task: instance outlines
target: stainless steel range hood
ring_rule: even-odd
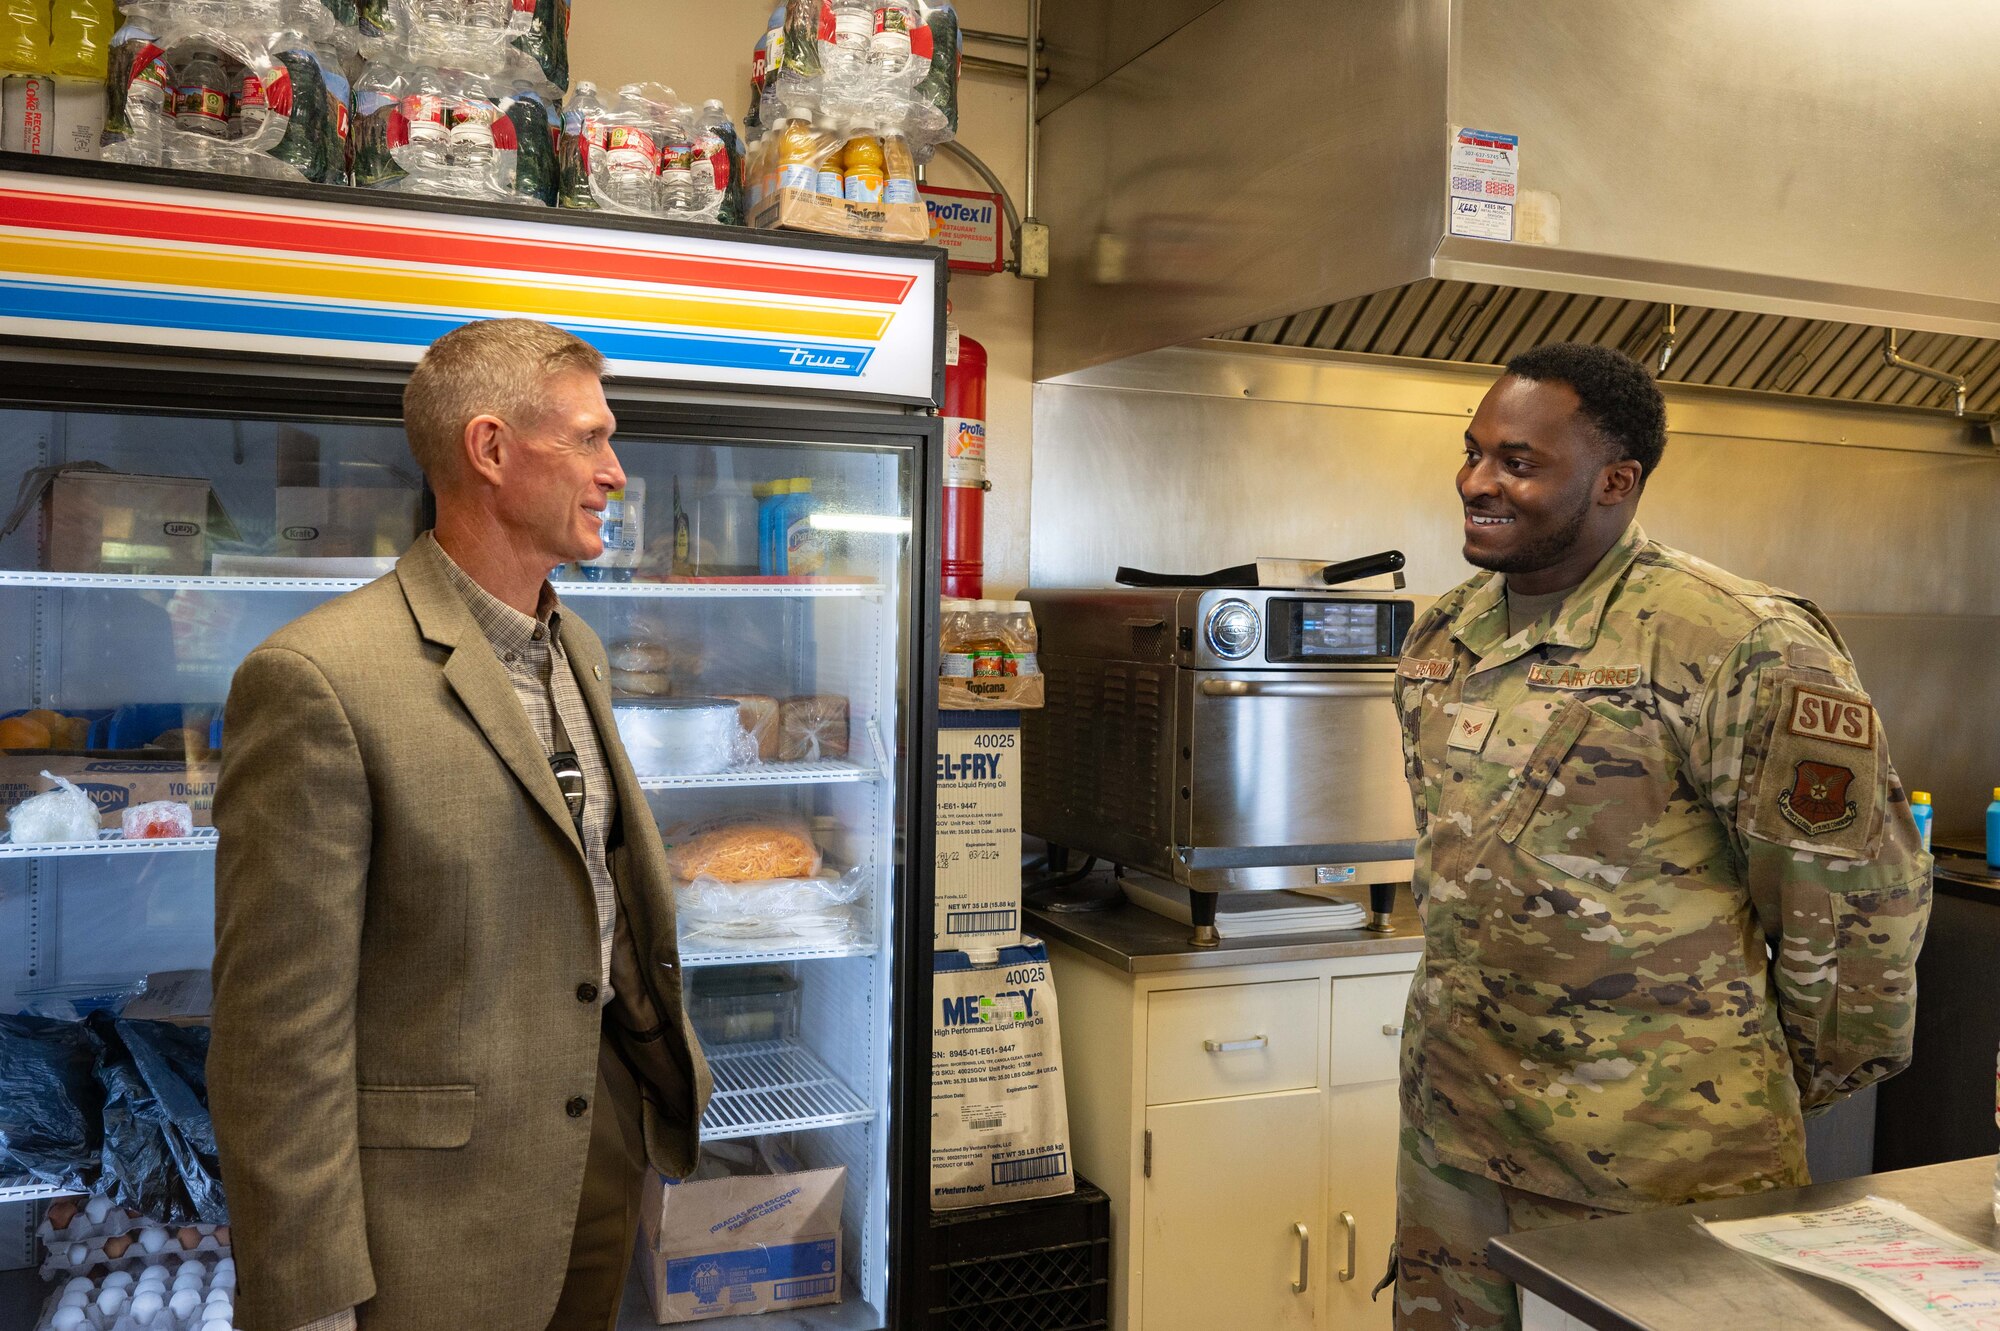
[[[1227,341],[1468,364],[1499,365],[1523,351],[1549,341],[1576,340],[1617,347],[1656,368],[1662,381],[1909,408],[1954,408],[1951,385],[1885,362],[1886,330],[1858,324],[1424,278],[1405,286],[1264,322],[1224,335]],[[2000,410],[2000,340],[1914,332],[1899,339],[1899,354],[1964,382],[1967,415],[1985,419]]]
[[[1908,329],[1903,356],[1952,364],[1974,381],[1972,409],[1994,406],[2000,332],[2000,121],[1990,115],[1983,52],[2000,47],[2000,7],[1974,0],[1887,7],[1874,0],[1686,0],[1674,5],[1608,5],[1596,0],[1221,0],[1063,103],[1043,119],[1042,184],[1056,261],[1036,300],[1036,372],[1043,379],[1142,351],[1216,335],[1374,351],[1393,330],[1391,354],[1489,360],[1517,342],[1567,334],[1616,343],[1653,341],[1667,304],[1683,307],[1675,359],[1700,381],[1873,400],[1949,402],[1949,389],[1880,363],[1884,329]],[[1520,194],[1514,243],[1452,237],[1445,226],[1448,143],[1458,126],[1520,136]]]

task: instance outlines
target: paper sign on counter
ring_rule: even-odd
[[[1823,1211],[1799,1212],[1731,1221],[1699,1221],[1709,1234],[1733,1248],[1803,1273],[1832,1280],[1856,1290],[1910,1331],[1989,1331],[2000,1324],[2000,1253],[1966,1240],[1894,1202],[1871,1196],[1855,1203]]]

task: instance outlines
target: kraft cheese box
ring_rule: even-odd
[[[1020,718],[1017,712],[939,712],[936,800],[936,890],[933,949],[982,951],[1015,946],[1021,942],[1021,773]]]
[[[647,1184],[641,1212],[642,1275],[656,1319],[661,1325],[830,1304],[841,1300],[841,1218],[846,1168],[732,1175],[670,1182],[655,1175]]]

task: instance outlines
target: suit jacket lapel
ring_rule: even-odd
[[[504,668],[437,561],[444,556],[427,534],[398,561],[397,575],[419,629],[427,639],[449,650],[442,673],[500,758],[581,854],[583,848],[542,746]]]

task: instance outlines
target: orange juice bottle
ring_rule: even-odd
[[[878,205],[883,201],[886,176],[883,142],[868,124],[856,124],[842,150],[841,165],[846,201],[857,204]]]
[[[918,202],[914,156],[908,140],[900,133],[884,133],[882,140],[885,168],[885,180],[883,190],[883,201],[890,204],[912,204]]]
[[[781,123],[776,134],[777,188],[781,190],[798,190],[809,194],[816,188],[818,167],[817,161],[821,140],[808,119],[789,113]]]

